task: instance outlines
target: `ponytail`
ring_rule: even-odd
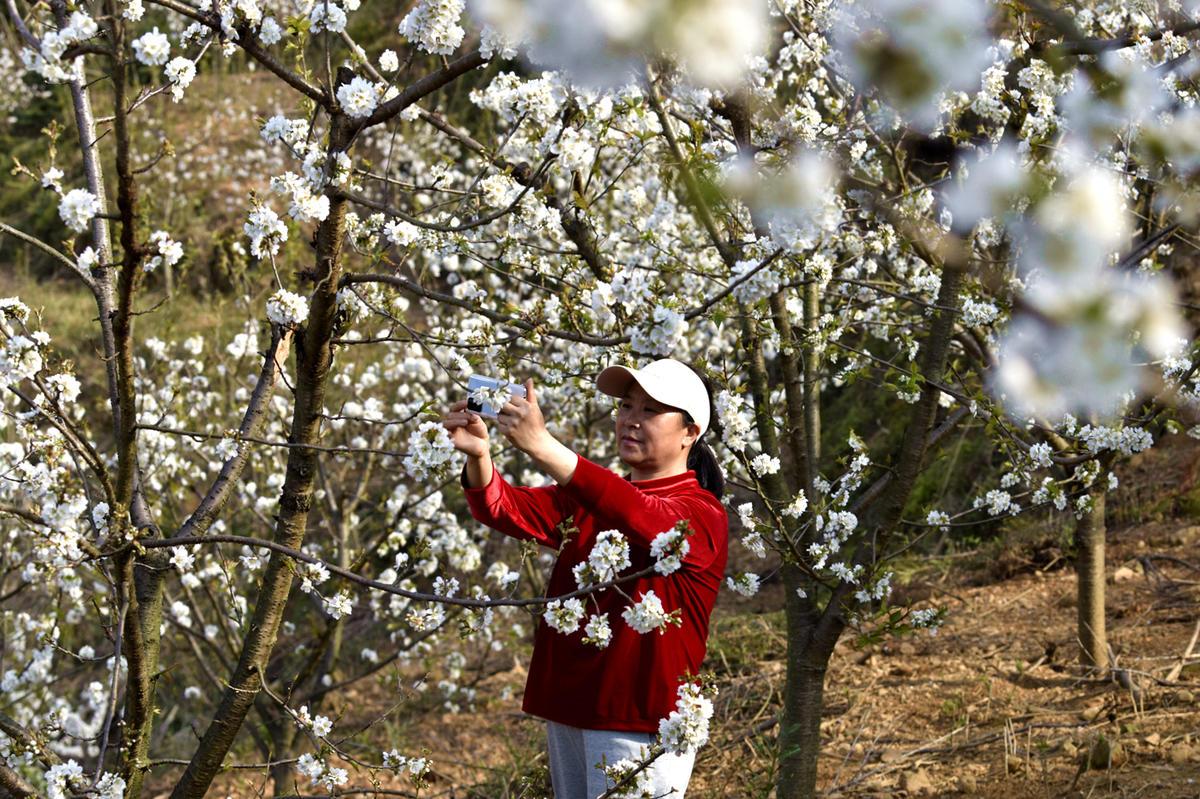
[[[687,465],[688,469],[694,470],[698,481],[702,487],[710,492],[718,499],[722,498],[724,487],[724,480],[722,472],[714,454],[705,441],[697,440],[692,446],[688,456]]]
[[[688,455],[687,468],[696,472],[696,477],[701,487],[707,490],[720,500],[723,495],[725,481],[721,469],[713,451],[701,436],[692,445]],[[690,368],[701,378],[708,394],[710,413],[709,430],[719,427],[718,417],[712,404],[712,386],[707,376],[689,364]],[[685,424],[693,424],[694,420],[689,412],[684,411]]]

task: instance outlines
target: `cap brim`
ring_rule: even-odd
[[[637,378],[636,374],[627,367],[616,365],[607,367],[597,375],[596,384],[598,390],[611,396],[618,397],[624,397],[630,386]]]

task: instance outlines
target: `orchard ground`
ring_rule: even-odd
[[[1111,681],[1090,679],[1080,672],[1075,634],[1075,574],[1069,563],[1069,516],[1060,517],[1057,527],[1024,523],[974,551],[904,561],[895,599],[948,606],[950,616],[941,631],[859,647],[852,635],[840,642],[827,683],[820,784],[826,796],[1118,797],[1141,796],[1169,799],[1200,796],[1200,658],[1193,657],[1170,685],[1164,679],[1185,651],[1200,614],[1200,526],[1189,515],[1199,490],[1200,443],[1179,435],[1126,465],[1110,508],[1108,575],[1109,637],[1120,668],[1131,672],[1140,694]],[[478,691],[473,707],[446,713],[436,684],[417,690],[421,674],[405,671],[400,692],[390,680],[341,695],[329,709],[341,730],[371,729],[375,745],[430,757],[434,771],[421,797],[549,797],[542,723],[519,710],[529,649],[512,646],[460,680]],[[720,688],[710,743],[699,754],[688,797],[772,797],[775,717],[783,684],[785,642],[779,581],[772,580],[752,599],[723,592],[717,605],[706,666],[716,674]],[[262,791],[261,776],[246,780],[227,775],[213,795],[252,796]],[[1080,770],[1081,761],[1104,755],[1101,736],[1109,743],[1108,768]],[[381,786],[413,795],[412,785],[386,776]],[[302,794],[320,790],[300,783]]]

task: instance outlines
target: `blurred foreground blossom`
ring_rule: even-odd
[[[913,128],[927,130],[937,126],[941,111],[936,99],[942,92],[978,90],[981,74],[990,64],[989,48],[992,42],[987,30],[989,5],[983,0],[861,0],[844,7],[835,15],[830,37],[853,82],[864,91],[875,90]]]
[[[474,0],[468,5],[475,17],[497,31],[506,42],[522,43],[530,60],[540,65],[566,72],[576,84],[596,88],[617,88],[639,77],[647,61],[662,55],[674,56],[691,80],[710,87],[740,82],[746,70],[747,60],[764,50],[768,41],[767,4],[750,0],[617,0]]]
[[[1097,81],[1080,69],[1075,72],[1071,88],[1061,99],[1062,114],[1069,135],[1083,138],[1100,148],[1113,137],[1128,134],[1153,121],[1161,111],[1171,106],[1172,99],[1166,89],[1161,70],[1143,59],[1135,47],[1102,53],[1097,59],[1103,68],[1101,80]]]
[[[968,232],[981,220],[987,218],[1002,218],[1014,211],[1020,197],[1027,191],[1031,183],[1031,166],[1023,163],[1014,143],[1005,139],[991,152],[968,164],[961,165],[958,171],[961,179],[950,186],[943,194],[943,202],[952,214],[954,228],[964,233]]]
[[[1052,423],[1072,412],[1110,417],[1139,392],[1150,388],[1153,372],[1144,364],[1176,357],[1183,328],[1172,285],[1160,275],[1134,271],[1117,258],[1132,247],[1135,227],[1129,199],[1132,193],[1126,174],[1111,164],[1088,155],[1082,138],[1064,142],[1054,157],[1058,176],[1037,172],[1028,152],[1007,140],[963,170],[966,176],[943,191],[943,202],[952,215],[954,228],[964,235],[986,218],[1003,223],[1015,252],[1017,285],[1022,289],[1019,307],[998,341],[998,365],[988,382],[1010,412],[1022,417],[1035,416]]]
[[[1002,335],[993,387],[1014,413],[1056,421],[1068,413],[1096,414],[1108,418],[1139,391],[1149,387],[1152,372],[1141,364],[1174,356],[1183,331],[1172,285],[1162,276],[1123,270],[1111,264],[1114,253],[1129,247],[1133,225],[1122,182],[1113,172],[1089,163],[1014,226],[1020,252],[1018,263],[1026,287],[1023,297],[1029,311],[1017,315]]]
[[[816,149],[804,149],[794,154],[776,174],[768,174],[752,161],[740,157],[730,162],[724,171],[723,188],[729,195],[741,200],[768,225],[771,239],[776,245],[793,253],[801,253],[814,247],[822,236],[835,230],[842,221],[842,208],[837,195],[838,169],[830,157]]]
[[[1064,319],[1080,313],[1110,287],[1103,281],[1112,255],[1128,246],[1132,230],[1132,219],[1122,184],[1114,172],[1090,163],[1081,167],[1062,189],[1050,194],[1013,227],[1020,244],[1019,267],[1027,286],[1025,299],[1044,313]]]
[[[992,385],[1008,408],[1017,414],[1056,422],[1070,412],[1110,417],[1129,396],[1148,386],[1152,372],[1135,362],[1136,349],[1162,343],[1158,334],[1145,337],[1140,348],[1130,343],[1139,327],[1180,332],[1173,305],[1153,296],[1170,289],[1164,280],[1129,274],[1128,281],[1142,284],[1143,289],[1106,296],[1088,314],[1057,324],[1029,315],[1018,316],[1003,333],[997,356],[998,368]],[[1170,354],[1158,349],[1159,357]]]

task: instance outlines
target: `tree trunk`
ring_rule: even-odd
[[[853,592],[853,583],[839,582],[822,612],[817,611],[812,597],[800,598],[794,589],[803,587],[800,569],[784,566],[784,575],[788,648],[787,679],[778,745],[780,765],[777,788],[778,799],[808,799],[815,797],[824,675],[845,624],[841,604]],[[943,267],[936,312],[921,347],[920,371],[925,380],[919,403],[914,407],[892,470],[890,481],[878,496],[864,508],[856,502],[851,508],[866,512],[859,528],[875,531],[875,537],[859,539],[854,561],[867,566],[880,550],[881,543],[891,537],[918,476],[930,441],[954,324],[958,310],[966,262],[947,262]]]
[[[806,459],[810,466],[810,472],[804,484],[810,502],[816,502],[813,479],[819,472],[821,439],[820,404],[820,393],[819,374],[822,357],[816,346],[809,346],[804,350],[803,367],[803,399],[805,440],[807,448]],[[804,304],[803,325],[806,335],[815,338],[819,326],[820,306],[820,291],[813,277],[804,284]]]
[[[145,775],[149,767],[149,753],[156,706],[156,672],[158,668],[162,614],[162,588],[168,566],[165,555],[158,549],[130,559],[127,577],[128,589],[132,592],[131,602],[124,629],[124,651],[129,669],[126,691],[126,726],[123,732],[124,742],[121,773],[126,782],[126,797],[140,797]]]
[[[199,799],[207,794],[261,687],[262,674],[274,648],[292,585],[293,568],[289,559],[273,552],[265,569],[237,664],[217,711],[185,771],[172,792],[172,799]],[[302,334],[295,339],[296,361],[296,387],[289,441],[303,445],[317,442],[322,420],[321,414],[333,356],[331,342],[341,266],[341,247],[344,240],[347,203],[344,197],[333,197],[327,218],[318,227],[315,239],[317,252],[316,286],[310,299],[310,314]],[[289,452],[273,539],[288,548],[299,549],[304,541],[313,495],[317,453],[307,447],[296,447]],[[334,117],[329,151],[338,152],[345,150],[349,133],[344,118]],[[349,82],[349,69],[338,72],[338,85]]]
[[[820,615],[815,609],[811,599],[798,597],[795,590],[802,586],[802,577],[798,569],[792,566],[784,566],[785,600],[785,613],[788,643],[786,680],[777,745],[779,761],[777,788],[777,799],[810,799],[816,795],[818,757],[821,749],[820,724],[822,715],[824,679],[831,651],[823,651],[815,645],[814,636]]]
[[[1077,634],[1080,645],[1080,663],[1088,670],[1103,670],[1109,666],[1105,620],[1105,492],[1098,479],[1090,492],[1093,507],[1076,522],[1077,616]]]

